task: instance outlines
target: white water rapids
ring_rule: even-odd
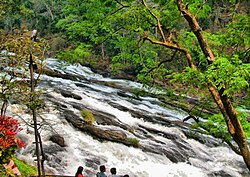
[[[141,88],[142,84],[124,80],[105,78],[100,75],[94,73],[88,68],[77,65],[67,65],[54,59],[47,59],[48,68],[67,74],[79,76],[84,79],[72,80],[53,77],[42,75],[40,88],[46,88],[46,93],[50,95],[50,99],[45,101],[46,109],[39,112],[39,122],[44,124],[40,130],[46,155],[45,169],[58,175],[74,175],[79,165],[84,166],[84,173],[89,177],[94,177],[100,165],[106,165],[108,175],[111,167],[116,167],[118,175],[128,174],[132,177],[198,177],[221,176],[230,176],[237,177],[246,176],[247,169],[241,156],[237,155],[223,143],[211,137],[207,136],[210,140],[220,143],[219,146],[204,144],[196,140],[187,137],[180,128],[172,126],[166,126],[161,123],[150,122],[141,117],[135,117],[128,111],[118,109],[109,104],[111,102],[135,111],[140,111],[149,115],[162,115],[162,119],[174,121],[181,121],[187,114],[179,110],[169,109],[162,107],[159,99],[148,97],[141,97],[137,100],[134,100],[130,97],[123,97],[116,94],[122,90],[117,88],[113,88],[109,85],[102,85],[95,81],[120,85],[128,96],[133,94],[126,91],[126,88]],[[59,102],[80,117],[80,112],[72,105],[82,105],[93,110],[101,111],[114,116],[117,121],[134,129],[146,127],[164,133],[170,134],[176,137],[175,142],[159,133],[153,133],[145,130],[134,134],[128,131],[116,126],[94,123],[97,127],[119,131],[124,133],[129,137],[138,139],[140,144],[153,150],[151,152],[117,143],[106,141],[101,141],[77,129],[62,116],[60,110],[56,107],[55,102]],[[30,163],[35,165],[34,144],[34,139],[33,128],[26,126],[23,120],[30,123],[32,122],[31,116],[19,106],[14,104],[10,106],[9,113],[20,120],[24,129],[19,135],[26,140],[27,146],[18,152],[18,157]],[[187,161],[173,162],[167,157],[165,153],[154,153],[154,149],[159,152],[171,149],[175,150],[182,154],[176,147],[181,145],[190,148],[181,158],[186,158]],[[67,145],[66,147],[61,147],[49,140],[49,137],[55,132],[63,136]],[[82,97],[81,100],[62,96],[58,89],[69,91]],[[143,133],[147,134],[147,139]]]

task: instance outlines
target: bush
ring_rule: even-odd
[[[133,147],[139,147],[139,140],[135,138],[128,138],[128,140]]]
[[[83,119],[83,121],[87,124],[92,125],[95,121],[94,117],[91,111],[85,108],[86,109],[84,109],[81,111],[81,115]]]
[[[16,137],[16,135],[21,129],[19,126],[19,122],[15,119],[11,117],[7,116],[0,116],[0,158],[0,164],[4,164],[9,162],[10,159],[14,157],[17,149],[25,146],[24,142]]]

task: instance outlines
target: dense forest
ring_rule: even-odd
[[[249,114],[250,106],[250,90],[249,86],[250,80],[250,2],[246,0],[113,0],[17,0],[5,1],[0,0],[0,51],[6,50],[17,54],[8,58],[1,58],[1,68],[10,66],[17,67],[11,71],[15,74],[16,68],[24,67],[26,62],[30,60],[30,45],[34,44],[29,38],[31,33],[34,29],[38,31],[37,41],[34,45],[32,55],[42,60],[47,57],[52,57],[72,63],[78,63],[90,67],[94,70],[106,76],[136,80],[148,85],[158,87],[168,92],[161,97],[175,97],[175,93],[182,95],[196,97],[200,104],[194,108],[188,107],[191,117],[199,116],[201,110],[205,108],[213,110],[204,115],[208,122],[198,122],[195,126],[203,127],[212,135],[222,139],[230,145],[234,151],[242,156],[247,167],[250,171],[250,157],[249,144],[247,140],[250,136]],[[6,108],[5,102],[10,99],[10,95],[16,93],[11,91],[7,93],[2,89],[0,95],[2,103],[1,116]],[[15,89],[16,85],[6,86],[6,77],[1,76],[1,88]],[[17,89],[19,93],[29,92],[22,85]],[[29,108],[33,107],[27,102],[27,98],[21,98]],[[23,40],[14,40],[20,38]]]

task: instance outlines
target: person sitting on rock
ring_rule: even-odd
[[[107,168],[103,165],[101,165],[99,169],[100,169],[100,173],[99,171],[96,175],[96,177],[107,177],[106,173],[105,175],[106,169]]]

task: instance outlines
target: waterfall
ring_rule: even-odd
[[[89,177],[94,177],[98,171],[100,165],[105,165],[107,169],[107,175],[112,167],[116,167],[118,175],[128,174],[132,177],[198,177],[221,176],[229,176],[236,177],[247,176],[247,169],[243,161],[242,157],[236,154],[224,143],[210,136],[201,134],[189,128],[190,123],[182,123],[182,119],[188,115],[184,111],[172,108],[163,107],[161,101],[150,96],[133,97],[131,90],[137,88],[156,93],[161,91],[156,89],[144,87],[139,83],[126,80],[118,79],[105,78],[100,75],[93,72],[88,68],[78,65],[71,65],[52,59],[47,59],[47,68],[57,72],[66,77],[54,77],[46,75],[42,75],[39,88],[44,90],[45,107],[38,113],[38,121],[42,126],[39,130],[42,137],[43,145],[46,156],[45,166],[47,173],[53,173],[59,175],[74,175],[79,165],[84,166],[84,174]],[[90,133],[82,131],[73,124],[69,119],[76,120],[81,119],[80,112],[81,108],[87,108],[100,115],[94,124],[100,131],[106,130],[118,132],[129,138],[138,139],[140,146],[139,148],[94,137]],[[28,146],[18,151],[17,157],[35,165],[35,154],[34,135],[33,128],[26,125],[26,123],[32,123],[32,116],[20,105],[16,104],[12,104],[9,109],[9,114],[20,120],[23,130],[19,134],[25,141]],[[66,146],[62,147],[50,140],[50,136],[56,133],[64,138]],[[69,93],[76,96],[64,96]],[[190,135],[191,134],[197,138],[193,139]],[[105,120],[109,120],[108,124]]]

